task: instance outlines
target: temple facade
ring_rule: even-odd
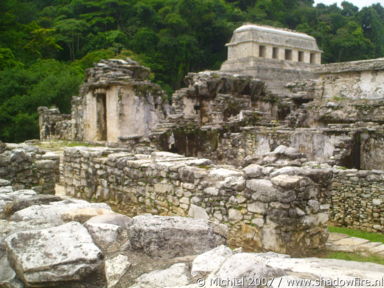
[[[226,46],[228,47],[228,59],[222,65],[221,70],[227,72],[244,74],[256,77],[266,82],[268,86],[274,93],[281,94],[288,93],[284,87],[287,82],[314,78],[313,69],[317,67],[321,64],[321,57],[322,51],[319,49],[315,38],[306,34],[290,30],[251,24],[245,24],[235,30],[230,41]]]

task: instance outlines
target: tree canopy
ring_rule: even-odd
[[[234,29],[246,22],[250,22],[294,29],[314,36],[324,53],[323,58],[324,63],[384,57],[384,8],[379,4],[359,9],[349,2],[343,2],[341,7],[319,4],[315,7],[312,0],[1,0],[0,5],[0,141],[19,141],[38,137],[36,108],[41,105],[54,105],[69,113],[71,96],[76,94],[84,76],[84,70],[95,62],[103,58],[130,56],[152,69],[154,81],[160,84],[169,93],[182,86],[183,78],[187,72],[208,69],[218,69],[226,57],[226,45]]]

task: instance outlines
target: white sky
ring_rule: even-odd
[[[347,0],[347,1],[360,8],[374,4],[379,3],[383,6],[384,6],[384,0]],[[330,5],[336,3],[340,6],[341,2],[343,2],[343,0],[315,0],[315,5],[319,3],[324,3],[322,4]]]

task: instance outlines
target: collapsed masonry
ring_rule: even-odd
[[[57,138],[109,144],[122,150],[103,149],[99,151],[67,150],[64,165],[67,194],[90,199],[102,199],[113,203],[122,210],[129,211],[133,206],[147,212],[186,215],[195,205],[204,216],[216,221],[228,222],[239,243],[259,248],[294,253],[300,244],[304,251],[323,246],[326,237],[324,212],[329,208],[330,221],[338,225],[379,232],[384,232],[384,191],[381,187],[384,177],[384,131],[383,127],[384,119],[384,59],[319,65],[316,47],[312,44],[314,56],[312,63],[307,49],[301,55],[299,47],[293,59],[258,59],[262,61],[283,61],[285,66],[298,69],[302,66],[309,69],[302,80],[288,83],[276,94],[274,79],[259,80],[250,75],[238,74],[222,71],[209,71],[187,74],[186,87],[175,92],[172,97],[172,105],[168,105],[161,88],[147,80],[149,70],[130,60],[104,60],[88,71],[88,79],[81,89],[79,98],[74,96],[71,119],[60,118],[52,109],[40,108],[40,129],[54,132],[42,134],[42,140]],[[235,172],[222,178],[211,175],[212,170],[228,169]],[[218,165],[234,165],[230,168],[207,165],[203,160],[179,156],[206,158]],[[243,169],[253,165],[262,172],[249,177]],[[163,159],[153,159],[157,151],[174,152]],[[278,176],[290,184],[275,184]],[[281,149],[293,155],[281,158]],[[265,192],[267,199],[260,200],[258,195]],[[274,173],[283,168],[282,176]]]
[[[288,169],[281,167],[286,165],[305,162],[301,154],[281,145],[276,151],[265,156],[260,163],[264,165],[253,164],[241,169],[230,166],[217,166],[207,159],[188,158],[180,155],[166,152],[154,152],[150,155],[127,153],[124,149],[75,147],[66,149],[64,157],[64,180],[67,194],[73,197],[99,201],[107,201],[120,211],[134,215],[142,213],[150,213],[162,215],[173,215],[190,216],[227,224],[230,228],[230,241],[233,246],[242,247],[253,250],[268,250],[295,255],[313,254],[313,249],[323,249],[328,236],[327,227],[329,205],[322,205],[323,200],[328,197],[330,180],[332,175],[330,169],[319,169],[308,167],[292,167]]]
[[[0,178],[8,180],[10,185],[16,189],[33,189],[38,192],[44,194],[55,194],[55,183],[57,183],[59,178],[59,156],[54,153],[41,150],[31,145],[23,144],[13,144],[0,142]]]

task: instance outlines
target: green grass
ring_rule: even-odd
[[[335,252],[331,251],[333,252],[328,252],[323,255],[319,256],[322,258],[336,259],[343,260],[353,261],[364,262],[370,262],[379,264],[384,265],[384,258],[379,256],[374,255],[364,256],[359,254],[344,252]]]
[[[369,240],[373,242],[380,242],[384,243],[384,234],[382,233],[364,232],[366,231],[357,230],[348,228],[340,227],[329,226],[328,228],[329,232],[333,232],[346,234],[350,236],[355,237],[361,238]]]
[[[60,150],[65,148],[66,147],[84,146],[91,147],[104,146],[102,145],[97,145],[84,142],[76,141],[55,140],[50,141],[43,141],[36,145],[43,149],[54,150]]]

